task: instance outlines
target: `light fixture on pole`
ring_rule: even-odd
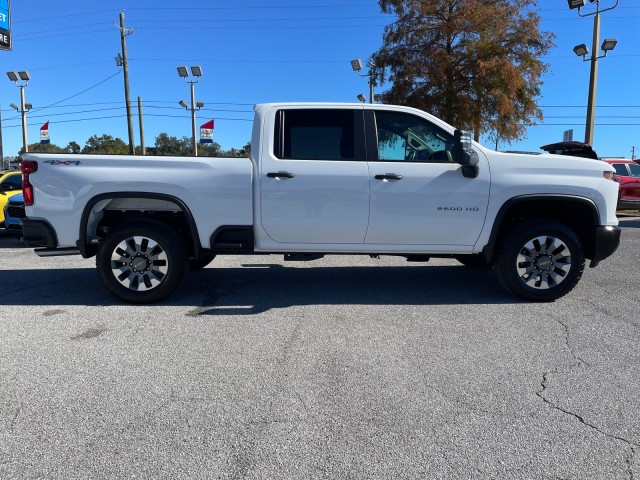
[[[358,93],[357,98],[360,102],[364,103],[366,102],[366,98],[363,94],[359,94]]]
[[[573,49],[575,54],[582,57],[584,61],[590,61],[590,74],[588,98],[585,132],[585,138],[584,142],[589,145],[593,145],[596,95],[597,86],[598,66],[597,60],[606,57],[608,52],[614,49],[617,43],[617,39],[611,38],[605,39],[600,48],[605,53],[602,55],[597,55],[598,45],[600,41],[600,13],[616,8],[620,0],[616,0],[614,5],[604,9],[600,9],[600,0],[588,0],[596,5],[596,10],[589,13],[583,13],[582,9],[585,5],[585,0],[568,0],[569,9],[578,9],[578,12],[581,17],[594,16],[594,20],[591,58],[585,58],[589,51],[585,44],[576,45]]]
[[[185,82],[190,84],[191,102],[190,108],[192,120],[192,130],[193,152],[194,156],[198,155],[197,147],[196,128],[196,117],[195,112],[204,106],[204,103],[199,101],[196,104],[195,97],[195,88],[194,86],[199,80],[202,75],[202,70],[200,66],[190,66],[191,76],[195,78],[195,80],[189,80],[189,73],[186,66],[178,66],[177,69],[178,74]],[[189,110],[188,105],[183,100],[179,100],[179,104],[186,109]]]
[[[374,74],[375,63],[371,60],[366,63],[369,68],[369,73],[365,74],[361,73],[363,66],[361,59],[355,59],[350,62],[353,70],[357,72],[359,76],[365,77],[369,77],[369,103],[373,103],[373,92],[374,80],[375,72]]]
[[[28,85],[30,78],[28,71],[9,71],[7,74],[9,80],[13,82],[20,88],[21,102],[19,107],[12,103],[9,105],[21,114],[22,124],[23,148],[24,152],[28,152],[27,126],[26,117],[27,111],[31,110],[32,106],[30,103],[26,103],[25,100],[24,88]]]
[[[569,7],[570,9],[581,8],[585,5],[585,0],[568,0]]]

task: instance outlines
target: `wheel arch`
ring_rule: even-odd
[[[100,194],[93,197],[86,203],[81,217],[79,237],[77,246],[84,259],[94,256],[97,252],[101,231],[110,229],[124,221],[138,217],[142,217],[146,220],[159,221],[175,228],[183,239],[192,256],[198,257],[203,253],[199,238],[197,224],[189,207],[180,199],[171,195],[142,192],[114,192]]]
[[[600,225],[600,216],[597,207],[593,201],[587,198],[568,195],[526,195],[515,197],[505,202],[499,210],[493,225],[489,241],[483,250],[483,255],[489,260],[493,259],[496,247],[505,235],[513,225],[524,220],[533,218],[552,219],[563,223],[576,232],[584,247],[586,258],[590,259],[594,257],[596,246],[595,227]]]

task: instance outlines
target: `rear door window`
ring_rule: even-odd
[[[363,155],[356,155],[355,127],[354,122],[356,111],[345,109],[291,109],[293,110],[279,110],[276,115],[274,154],[279,159],[314,160],[353,160]]]

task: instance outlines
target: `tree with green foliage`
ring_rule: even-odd
[[[81,148],[79,144],[74,141],[70,141],[66,148],[66,149],[69,153],[76,154],[77,154],[81,152]]]
[[[187,137],[180,139],[174,136],[170,136],[166,133],[160,133],[156,138],[154,147],[150,147],[146,149],[148,155],[171,156],[186,156],[190,154],[190,143]]]
[[[102,154],[129,155],[128,145],[121,139],[103,133],[102,137],[95,135],[89,138],[82,149],[77,142],[72,141],[64,148],[52,143],[47,144],[35,143],[29,145],[29,152],[37,153]],[[189,156],[193,155],[192,139],[185,137],[179,139],[166,133],[160,133],[155,140],[155,145],[146,149],[146,155],[181,156]],[[220,157],[248,157],[250,153],[250,141],[240,150],[233,148],[227,151],[223,150],[217,142],[199,145],[198,150],[199,156]],[[140,148],[135,151],[140,155]],[[24,153],[22,148],[18,154]]]
[[[166,133],[160,133],[155,140],[155,146],[147,148],[147,155],[154,155],[177,156],[189,156],[193,155],[193,143],[191,138],[183,137],[180,139],[174,136],[170,136]],[[246,146],[241,150],[237,150],[233,148],[228,151],[224,151],[218,143],[214,142],[210,144],[200,144],[198,147],[198,155],[204,157],[239,157],[248,156],[245,151]]]
[[[251,155],[251,143],[250,141],[245,144],[240,151],[241,156],[246,157],[250,157]]]
[[[539,30],[540,20],[536,10],[538,0],[379,0],[382,12],[396,15],[396,21],[385,28],[382,47],[372,56],[377,82],[389,81],[393,86],[384,94],[387,102],[409,105],[430,112],[457,127],[474,131],[474,136],[477,141],[483,131],[506,140],[515,140],[523,137],[527,126],[543,118],[537,103],[543,76],[549,67],[539,59],[553,46],[553,34]]]
[[[80,153],[80,146],[74,141],[72,141],[64,148],[52,143],[48,143],[44,144],[40,143],[33,143],[28,146],[29,152],[36,153],[51,153],[55,154],[60,153],[62,154],[67,153]],[[21,148],[18,155],[24,154],[24,150],[25,149]]]
[[[46,144],[42,144],[38,142],[39,143],[28,144],[28,151],[32,153],[68,153],[62,148],[55,144],[51,143]],[[24,154],[24,148],[20,148],[19,155]]]
[[[89,138],[82,150],[82,154],[100,154],[123,155],[129,154],[129,147],[122,139],[113,137],[110,135],[104,134],[99,137],[95,135]]]

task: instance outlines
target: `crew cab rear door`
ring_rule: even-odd
[[[363,110],[351,107],[327,108],[296,106],[288,106],[275,112],[274,132],[264,132],[275,139],[269,151],[263,151],[259,173],[260,181],[260,218],[263,229],[272,240],[279,243],[312,244],[362,244],[366,233],[369,210],[369,177],[364,151]]]
[[[369,225],[365,243],[385,245],[428,245],[430,250],[439,245],[450,252],[451,246],[459,246],[462,251],[470,250],[477,240],[483,227],[488,206],[489,192],[489,169],[484,155],[480,152],[479,176],[470,179],[462,174],[461,167],[453,157],[454,138],[447,130],[426,118],[408,112],[380,109],[366,111],[367,141],[375,147],[368,152],[371,159],[369,164],[371,192]]]

